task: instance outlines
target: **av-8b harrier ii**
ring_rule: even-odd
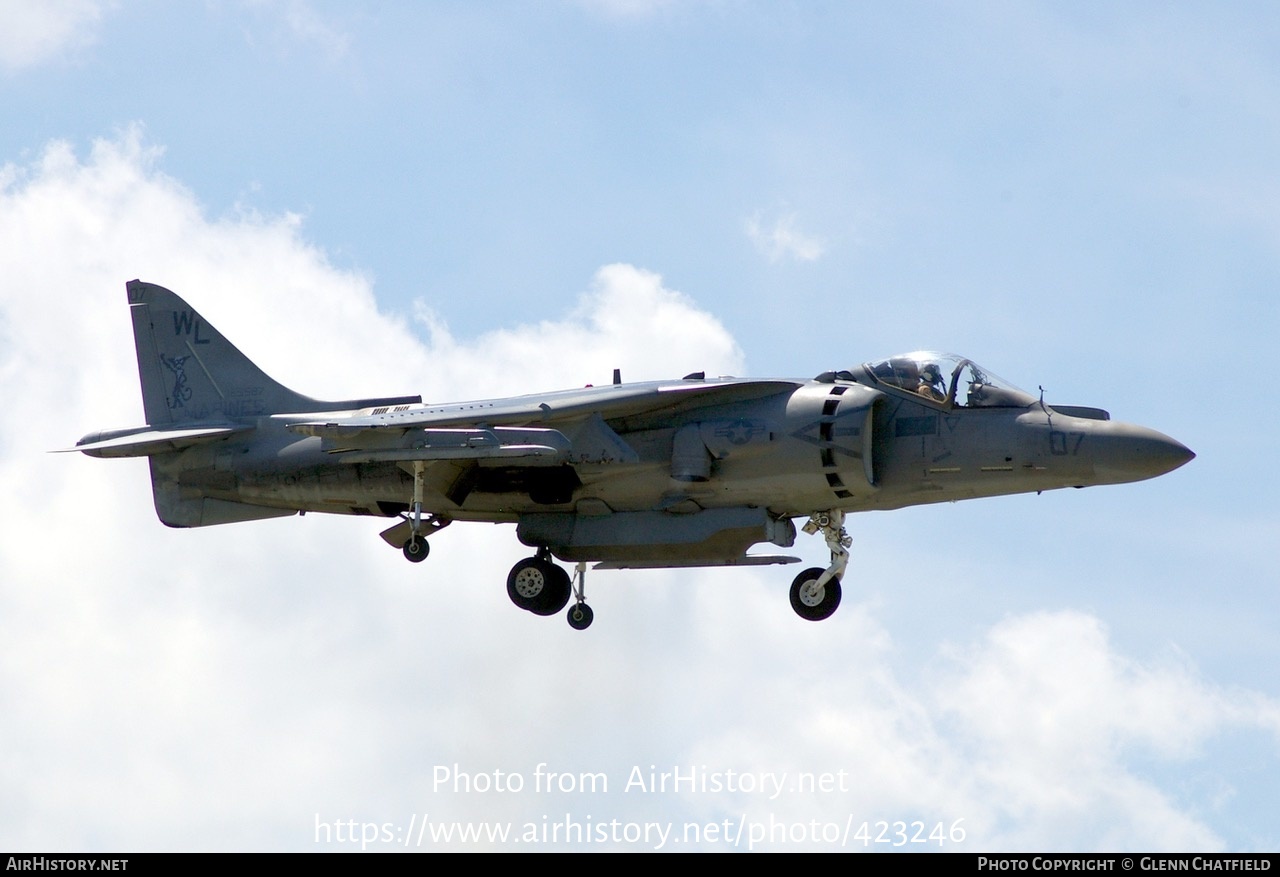
[[[606,385],[500,399],[431,405],[412,395],[324,403],[293,392],[268,377],[185,301],[160,286],[133,280],[127,284],[147,424],[89,434],[73,448],[95,457],[148,457],[157,515],[169,527],[196,527],[315,512],[398,518],[381,536],[416,563],[428,557],[429,538],[457,520],[509,523],[534,554],[513,566],[506,584],[516,606],[542,616],[568,609],[569,625],[583,630],[593,618],[585,599],[585,569],[754,565],[799,562],[793,556],[746,553],[759,542],[790,548],[800,519],[804,533],[823,535],[832,557],[827,567],[806,569],[790,585],[791,606],[803,619],[824,620],[838,607],[851,541],[843,525],[849,512],[1148,479],[1173,470],[1195,457],[1183,444],[1149,428],[1111,421],[1104,409],[1048,405],[965,358],[930,352],[911,353],[805,379],[740,379],[692,374],[678,380]],[[574,578],[552,558],[576,565]]]

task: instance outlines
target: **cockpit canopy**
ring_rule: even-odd
[[[863,367],[875,382],[907,391],[934,403],[951,407],[977,408],[982,407],[1026,407],[1036,402],[1035,397],[965,358],[951,354],[928,351],[920,351],[896,356],[873,363],[866,363]]]

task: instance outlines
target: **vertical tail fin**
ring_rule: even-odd
[[[235,469],[225,461],[255,445],[268,458],[281,444],[299,440],[282,428],[266,429],[252,420],[272,414],[350,410],[377,406],[421,403],[419,396],[323,402],[298,394],[270,378],[178,295],[160,286],[133,279],[127,286],[146,421],[145,427],[99,432],[86,437],[74,448],[94,456],[149,457],[155,509],[162,523],[175,527],[196,527],[296,514],[297,508],[258,505],[242,499]],[[241,445],[234,453],[221,443],[229,440]]]
[[[135,280],[127,285],[146,420],[152,426],[192,422],[246,418],[276,413],[322,410],[330,406],[292,391],[270,378],[179,296],[164,287]]]

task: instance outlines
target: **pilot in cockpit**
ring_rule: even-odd
[[[916,389],[917,394],[937,403],[945,402],[947,397],[945,386],[939,367],[933,363],[928,363],[920,370],[918,387]]]

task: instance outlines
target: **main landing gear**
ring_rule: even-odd
[[[507,583],[508,596],[517,607],[541,616],[553,615],[565,608],[572,596],[576,599],[566,615],[570,626],[578,630],[585,630],[593,621],[593,612],[584,600],[586,563],[578,562],[576,569],[576,588],[567,571],[551,562],[549,550],[542,548],[534,558],[527,558],[516,563],[509,574]]]
[[[841,599],[841,578],[845,570],[849,556],[848,548],[853,542],[843,526],[844,513],[839,509],[813,514],[802,529],[807,535],[821,531],[831,552],[831,564],[827,569],[815,568],[808,569],[798,575],[791,585],[790,600],[793,609],[802,618],[812,621],[824,620],[836,611]]]
[[[550,550],[545,546],[540,548],[535,556],[519,561],[510,571],[507,582],[508,596],[517,607],[541,616],[554,615],[569,606],[566,620],[576,630],[585,630],[593,622],[593,612],[585,601],[585,561],[576,564],[576,582],[565,569],[554,564]],[[424,476],[428,463],[421,461],[412,461],[413,495],[408,511],[400,513],[403,521],[381,535],[394,546],[403,538],[402,550],[406,559],[414,563],[423,562],[430,553],[429,536],[451,523],[451,519],[435,514],[424,514]]]

